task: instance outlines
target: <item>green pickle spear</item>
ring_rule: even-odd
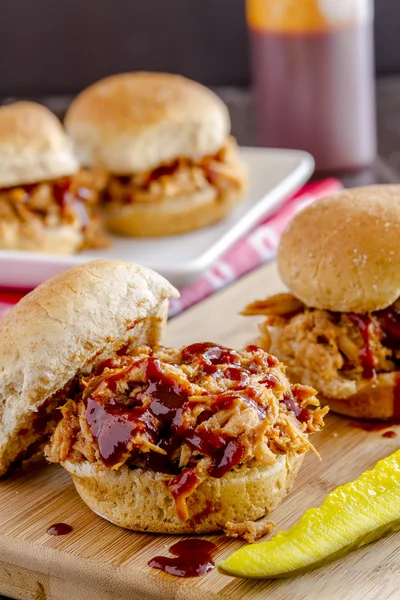
[[[256,578],[276,578],[293,576],[322,566],[388,534],[400,529],[400,450],[378,462],[372,470],[367,471],[354,481],[341,486],[330,492],[319,507],[307,510],[297,523],[287,531],[280,532],[269,541],[248,545],[235,552],[225,560],[218,564],[218,569],[223,573],[239,577]]]

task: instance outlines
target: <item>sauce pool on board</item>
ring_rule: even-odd
[[[185,578],[201,576],[214,569],[215,565],[212,558],[212,554],[216,549],[216,545],[208,541],[199,539],[181,540],[169,548],[169,552],[175,556],[173,557],[157,556],[150,560],[148,564],[150,567],[161,570],[172,575]]]
[[[73,529],[74,528],[70,525],[65,523],[56,523],[52,525],[47,529],[47,533],[51,535],[57,536],[69,534]]]

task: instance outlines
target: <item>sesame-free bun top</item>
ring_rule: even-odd
[[[230,130],[229,112],[223,101],[210,90],[198,83],[180,76],[166,73],[137,72],[114,75],[95,83],[80,93],[72,103],[66,115],[65,126],[74,143],[78,158],[85,167],[99,166],[115,174],[128,174],[150,170],[181,157],[196,159],[213,154],[222,147]]]
[[[169,282],[151,270],[129,262],[113,260],[102,260],[82,264],[56,276],[35,289],[21,300],[0,322],[0,476],[24,449],[43,440],[34,423],[42,408],[54,409],[65,400],[51,401],[78,374],[90,373],[100,361],[114,356],[121,347],[126,351],[138,345],[159,343],[166,316],[168,298],[180,295]],[[50,423],[51,412],[46,417]]]
[[[394,302],[400,295],[400,185],[377,185],[346,190],[320,200],[310,205],[293,218],[283,234],[278,251],[278,267],[281,278],[293,294],[310,307],[334,311],[366,313],[385,308]]]
[[[23,101],[0,107],[0,188],[39,182],[45,180],[49,180],[73,174],[78,170],[78,163],[72,152],[71,145],[59,120],[45,106],[32,102]]]

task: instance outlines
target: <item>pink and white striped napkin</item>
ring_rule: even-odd
[[[307,184],[303,189],[285,203],[277,213],[269,217],[246,236],[240,240],[223,255],[207,272],[191,285],[182,289],[180,298],[172,300],[170,308],[170,316],[174,316],[201,301],[226,285],[232,282],[271,259],[275,256],[280,236],[286,225],[297,212],[312,202],[341,189],[341,183],[335,179],[327,179],[322,181]],[[21,291],[0,289],[0,317],[4,316],[29,290]]]

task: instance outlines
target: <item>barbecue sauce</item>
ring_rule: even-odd
[[[352,419],[348,422],[353,426],[368,432],[372,432],[381,431],[388,428],[393,426],[400,425],[400,421],[396,418],[391,418],[384,420],[356,420]]]
[[[260,381],[261,384],[265,385],[266,388],[272,389],[276,388],[281,385],[279,380],[274,374],[270,373],[268,373],[265,378]]]
[[[169,548],[169,552],[175,556],[173,557],[156,556],[147,563],[150,567],[161,570],[174,576],[187,578],[201,576],[214,569],[215,565],[212,558],[212,554],[216,550],[216,546],[211,542],[199,539],[193,539],[179,541]]]
[[[71,191],[71,180],[68,176],[57,180],[53,182],[53,194],[55,201],[61,210],[65,209],[70,202]]]
[[[300,422],[307,422],[309,415],[309,409],[305,408],[301,408],[295,401],[294,397],[292,393],[285,393],[282,401],[286,406],[294,415]]]
[[[180,474],[170,480],[167,485],[171,493],[175,500],[179,498],[184,498],[188,497],[201,481],[193,468],[185,468]]]
[[[363,341],[363,345],[359,353],[360,362],[363,368],[363,377],[366,379],[371,379],[376,376],[375,365],[370,339],[370,328],[374,326],[371,319],[368,315],[352,313],[347,314],[354,325],[358,327],[361,336]]]
[[[400,350],[400,308],[395,304],[386,309],[376,312],[375,315],[378,320],[382,334],[382,343],[393,351]],[[400,424],[400,374],[397,374],[393,394],[393,419],[395,423]]]
[[[245,458],[246,450],[240,440],[234,438],[229,441],[222,449],[217,451],[214,455],[212,464],[208,471],[212,478],[221,478],[235,466],[239,464]]]
[[[238,366],[240,366],[240,358],[237,352],[228,348],[207,342],[191,344],[190,345],[182,349],[182,362],[191,362],[195,356],[199,360],[205,372],[209,370],[212,375],[213,373],[212,367],[222,364],[228,364]]]
[[[72,526],[65,523],[55,523],[48,528],[47,533],[50,535],[58,536],[63,535],[69,534],[73,529],[73,527]]]
[[[268,367],[274,367],[278,365],[279,361],[277,357],[271,354],[267,353],[263,351],[262,359]],[[261,349],[260,347],[253,345],[248,345],[245,349],[246,351],[251,352],[259,353]],[[251,367],[250,365],[250,370],[252,370]]]
[[[101,457],[105,465],[111,467],[116,465],[122,460],[124,455],[129,452],[129,445],[135,434],[147,432],[149,438],[155,441],[157,433],[157,424],[155,418],[147,408],[135,407],[127,410],[126,406],[110,402],[104,405],[98,402],[95,398],[89,397],[86,405],[85,417],[93,435],[97,442]]]
[[[384,345],[393,350],[400,349],[400,310],[395,304],[386,309],[376,312],[375,315],[379,322],[380,327],[383,333],[383,337],[382,341]]]

